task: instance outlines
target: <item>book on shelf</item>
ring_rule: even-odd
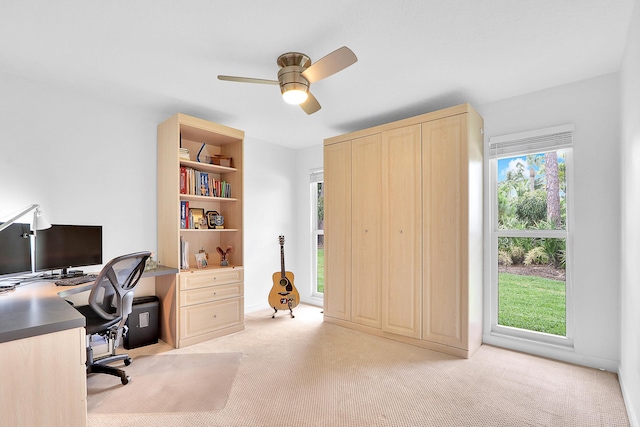
[[[184,229],[188,229],[190,225],[189,220],[189,202],[187,201],[181,201],[180,220],[180,228]]]
[[[187,172],[185,167],[180,167],[180,194],[187,194]]]
[[[189,242],[184,240],[181,236],[180,243],[180,268],[183,269],[188,269],[189,267],[189,255],[188,257],[189,249]]]
[[[231,184],[225,181],[218,180],[214,174],[200,171],[187,167],[180,167],[180,193],[185,194],[212,197],[231,198]]]
[[[200,186],[199,184],[199,192],[198,194],[202,196],[209,196],[209,175],[208,173],[198,172]]]

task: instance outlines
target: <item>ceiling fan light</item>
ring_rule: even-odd
[[[304,90],[296,89],[292,89],[286,91],[282,94],[284,101],[290,104],[297,105],[302,103],[307,100],[308,96],[307,92]]]

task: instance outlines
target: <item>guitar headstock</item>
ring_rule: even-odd
[[[279,238],[279,243],[281,246],[284,245],[285,241],[285,239],[283,235],[280,235]]]

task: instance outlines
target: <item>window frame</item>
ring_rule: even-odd
[[[573,254],[573,199],[574,195],[573,168],[573,142],[574,124],[553,127],[489,138],[490,232],[490,254],[489,258],[490,284],[490,300],[488,305],[490,324],[490,334],[494,336],[509,337],[573,349],[574,338],[573,282],[572,278]],[[498,324],[498,295],[499,291],[498,258],[498,241],[500,237],[557,238],[565,239],[566,245],[565,287],[566,335],[561,336],[506,326]],[[514,157],[560,149],[565,150],[566,210],[566,224],[564,230],[506,230],[498,228],[498,158]],[[568,138],[560,138],[553,143],[552,135],[567,134]]]
[[[319,182],[324,184],[323,169],[315,169],[310,171],[310,194],[311,216],[310,220],[311,248],[310,271],[311,297],[323,300],[324,298],[324,293],[318,292],[318,285],[317,281],[318,275],[318,266],[317,261],[318,243],[317,245],[319,235],[324,235],[324,230],[318,230],[318,217],[317,213],[318,209],[317,196],[317,186]]]

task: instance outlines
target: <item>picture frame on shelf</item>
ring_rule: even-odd
[[[201,269],[209,267],[208,266],[207,254],[203,252],[199,252],[195,254],[196,264],[198,269]]]
[[[208,227],[203,208],[190,208],[189,212],[192,219],[193,229],[207,229]]]
[[[216,211],[207,211],[206,214],[208,226],[208,228],[213,229],[224,228],[224,217],[221,215]]]

